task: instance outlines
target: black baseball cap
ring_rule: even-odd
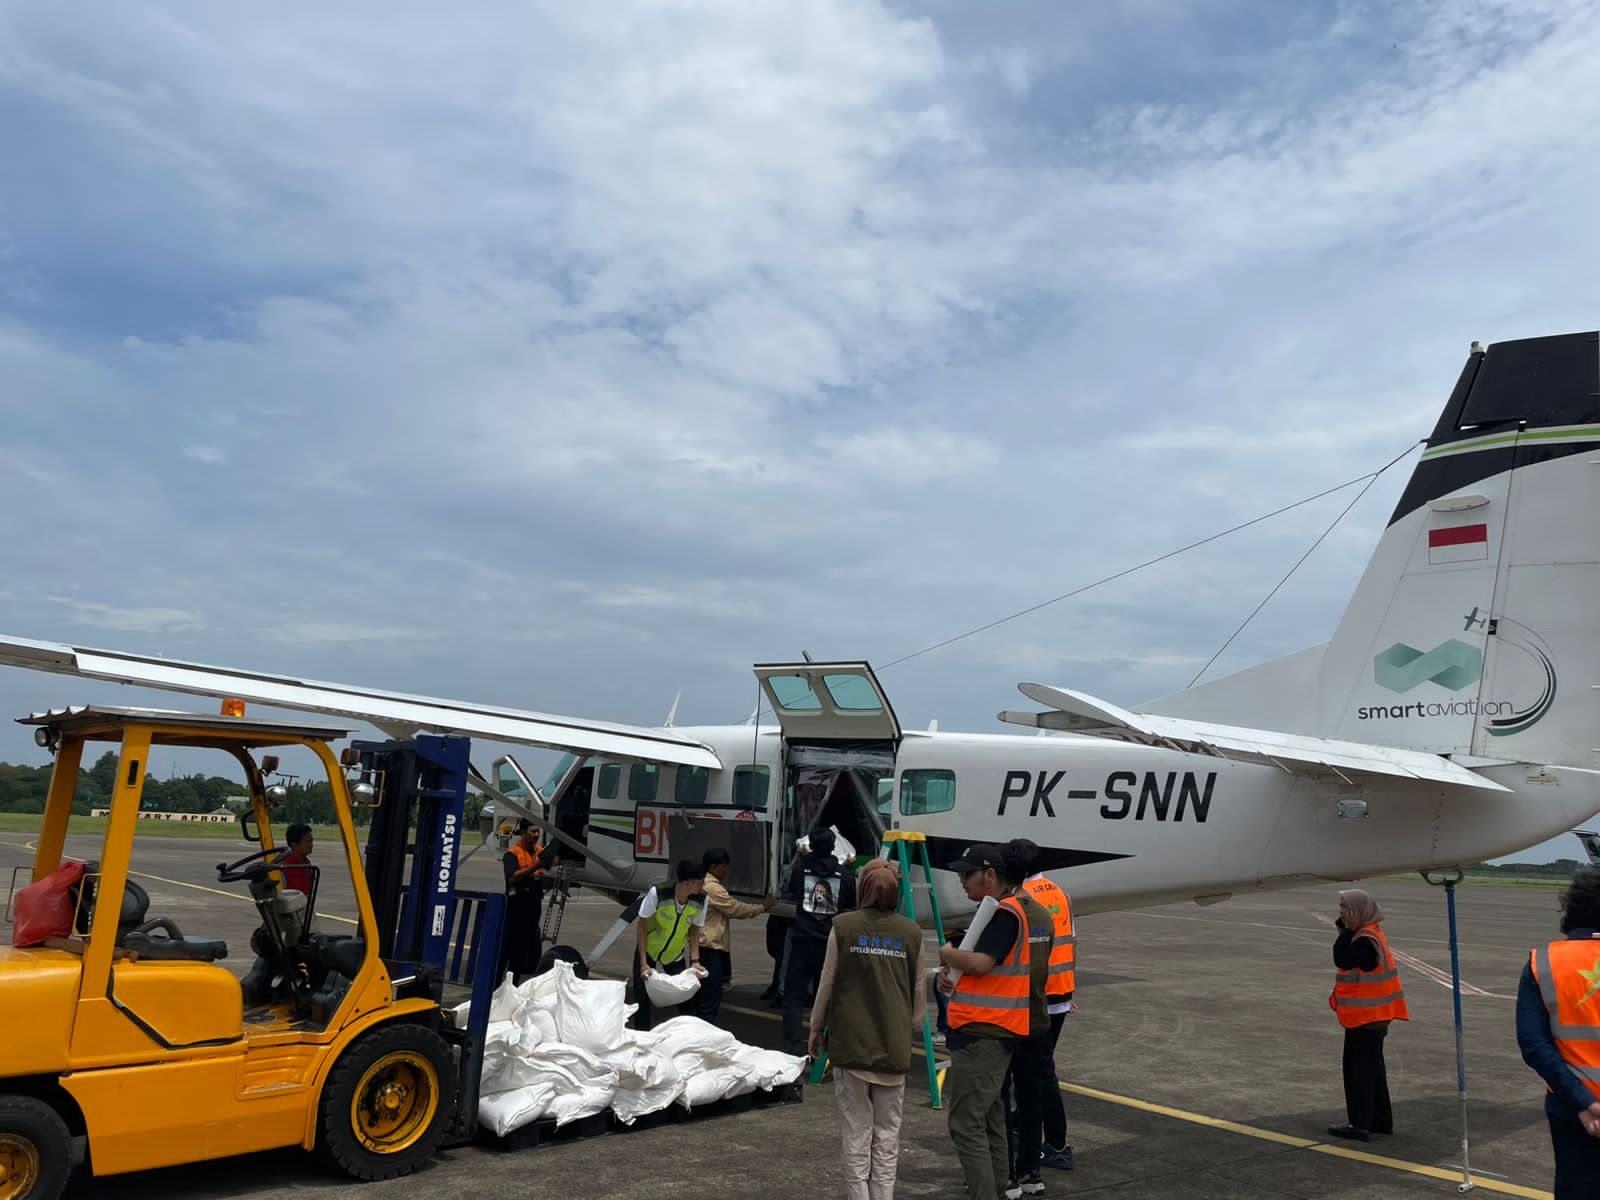
[[[519,834],[531,829],[535,828],[534,822],[527,818],[520,818],[517,822],[513,831]]]
[[[979,843],[969,847],[956,859],[949,864],[949,869],[960,874],[987,869],[992,869],[1003,875],[1005,870],[1001,849],[993,844]]]

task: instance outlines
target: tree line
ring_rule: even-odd
[[[193,813],[212,812],[247,794],[243,781],[215,775],[191,774],[162,779],[147,777],[144,781],[141,804],[147,810]],[[32,766],[0,763],[0,812],[43,814],[52,770],[50,765]],[[330,787],[325,780],[303,783],[297,780],[286,783],[288,798],[286,805],[274,810],[274,819],[289,823],[330,824],[336,822]],[[72,806],[74,814],[89,814],[93,809],[108,807],[119,761],[116,751],[107,751],[91,767],[80,770]],[[364,824],[366,814],[358,809],[355,820]]]

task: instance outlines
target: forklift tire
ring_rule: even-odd
[[[65,1188],[72,1171],[71,1142],[69,1130],[56,1110],[46,1102],[30,1096],[0,1094],[0,1200],[56,1200]]]
[[[332,1068],[319,1100],[317,1145],[324,1156],[347,1175],[363,1181],[387,1180],[411,1173],[438,1149],[454,1117],[456,1083],[453,1057],[446,1043],[433,1031],[415,1024],[393,1023],[364,1034],[349,1046]]]

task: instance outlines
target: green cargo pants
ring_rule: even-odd
[[[953,1052],[945,1089],[950,1136],[958,1154],[970,1200],[1000,1200],[1009,1176],[1009,1161],[1003,1097],[1004,1080],[1012,1059],[1013,1039],[981,1037]]]

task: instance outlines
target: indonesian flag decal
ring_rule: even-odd
[[[1488,535],[1486,523],[1477,523],[1428,530],[1429,564],[1443,564],[1486,559],[1488,555]]]

